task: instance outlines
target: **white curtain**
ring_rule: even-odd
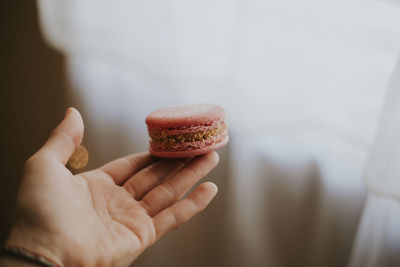
[[[225,106],[229,115],[231,141],[228,147],[221,150],[222,164],[207,178],[216,182],[221,190],[210,208],[187,225],[165,238],[139,258],[134,266],[346,266],[384,266],[377,259],[400,249],[400,237],[396,236],[396,213],[400,212],[398,200],[383,195],[380,185],[399,193],[397,168],[386,169],[379,156],[368,156],[389,81],[393,75],[400,48],[400,7],[396,1],[341,0],[329,1],[307,0],[302,1],[238,0],[158,0],[138,1],[72,0],[64,1],[38,0],[42,30],[49,44],[65,54],[71,102],[82,110],[86,123],[85,143],[90,151],[92,168],[122,154],[148,149],[144,117],[154,109],[164,106],[208,102]],[[396,135],[385,136],[380,129],[373,150],[386,155],[396,142]],[[366,172],[370,193],[360,226],[357,230],[367,191],[362,178],[365,161],[369,157]],[[400,99],[395,94],[386,105],[400,106]],[[372,245],[377,239],[385,241],[387,236],[394,237],[383,246]],[[387,158],[395,163],[400,157],[393,151]],[[376,215],[386,209],[386,217]],[[377,255],[370,260],[367,255]]]
[[[389,87],[385,105],[382,113],[374,146],[373,145],[365,171],[365,177],[369,192],[352,254],[350,266],[394,266],[399,266],[400,262],[400,168],[399,160],[400,158],[400,60],[399,60],[392,77]]]

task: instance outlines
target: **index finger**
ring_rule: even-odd
[[[155,157],[148,152],[140,152],[142,153],[133,154],[125,156],[126,157],[119,158],[108,163],[98,169],[102,171],[111,177],[117,185],[121,185],[130,177],[142,169],[146,167],[159,159]]]

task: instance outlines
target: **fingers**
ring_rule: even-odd
[[[182,169],[149,192],[141,201],[142,206],[147,210],[149,215],[153,216],[178,201],[202,178],[217,165],[219,158],[217,152],[212,152],[202,156],[198,157],[194,159]]]
[[[164,179],[172,174],[184,166],[186,162],[190,161],[190,159],[164,159],[154,163],[146,168],[142,170],[126,181],[123,187],[132,195],[135,200],[139,200],[152,189],[156,186],[160,184]]]
[[[121,185],[130,177],[142,169],[149,165],[158,160],[157,158],[152,156],[149,152],[142,152],[144,153],[139,153],[126,156],[112,161],[99,168],[99,169],[107,174],[112,177],[114,181],[117,185]]]
[[[39,151],[39,153],[45,153],[59,161],[65,165],[72,154],[75,150],[77,146],[79,146],[82,140],[84,131],[84,127],[81,115],[75,108],[68,108],[61,123],[54,129],[47,141]]]
[[[167,233],[172,230],[176,228],[190,219],[201,211],[207,206],[217,193],[217,189],[216,185],[210,182],[207,182],[200,185],[186,198],[166,209],[161,212],[153,218],[154,226],[156,230],[156,239],[158,240]]]

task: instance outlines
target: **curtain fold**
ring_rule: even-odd
[[[353,267],[364,266],[372,267],[385,266],[398,266],[400,263],[400,232],[398,228],[400,224],[400,166],[398,162],[400,159],[400,61],[399,59],[397,65],[393,72],[391,80],[389,84],[386,98],[374,144],[371,150],[369,158],[365,170],[365,178],[367,186],[369,190],[368,198],[363,213],[349,266]]]

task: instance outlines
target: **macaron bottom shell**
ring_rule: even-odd
[[[221,140],[217,140],[219,141],[207,146],[189,150],[181,150],[177,149],[173,150],[161,150],[153,149],[150,145],[149,149],[150,153],[155,156],[165,158],[183,158],[192,157],[208,153],[224,146],[228,143],[229,139],[229,135],[225,135]]]

